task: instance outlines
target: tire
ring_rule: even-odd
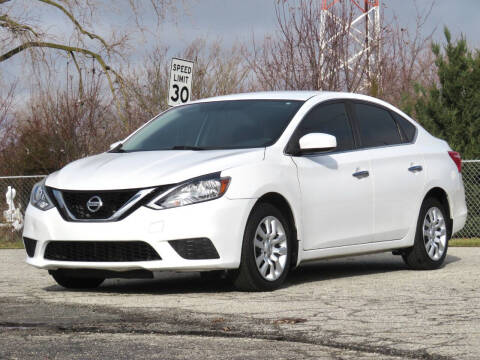
[[[451,233],[450,224],[447,211],[440,201],[435,198],[426,198],[421,207],[417,224],[414,246],[406,250],[402,256],[404,261],[408,267],[417,270],[433,270],[441,267],[447,254],[449,237]],[[428,224],[433,223],[433,231],[430,225]]]
[[[51,271],[50,273],[56,282],[61,286],[68,289],[91,289],[96,288],[101,285],[105,279],[103,278],[79,278],[75,277],[67,276],[60,271]]]
[[[212,271],[208,271],[200,272],[200,277],[202,281],[209,282],[219,282],[225,280],[227,276],[225,270],[216,270]]]
[[[241,261],[239,269],[231,272],[230,275],[236,288],[242,291],[271,291],[279,288],[283,283],[289,271],[292,248],[292,227],[283,214],[275,207],[268,203],[260,203],[254,207],[250,215],[245,229],[242,248]],[[257,258],[260,262],[257,266]]]

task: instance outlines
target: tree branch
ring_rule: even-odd
[[[70,51],[70,54],[72,58],[78,72],[79,78],[79,96],[82,97],[83,97],[83,83],[81,69],[76,59],[75,55],[73,51]]]
[[[23,32],[27,31],[32,33],[34,36],[38,37],[38,33],[36,32],[29,26],[18,23],[10,18],[8,15],[4,14],[5,15],[0,15],[0,27],[3,27],[8,29],[15,33],[16,32]]]
[[[116,80],[119,84],[123,95],[126,96],[123,88],[123,80],[119,74],[106,64],[102,56],[88,49],[48,42],[34,41],[29,42],[26,42],[15,48],[0,56],[0,62],[3,62],[29,48],[47,48],[56,49],[70,53],[80,53],[93,58],[98,62],[104,71],[108,81],[109,87],[116,104],[118,115],[123,121],[125,126],[127,125],[126,120],[122,114],[121,107],[118,99],[115,94],[115,90],[110,73],[111,72],[116,76]]]
[[[78,30],[83,34],[87,36],[91,39],[95,39],[101,42],[104,47],[108,50],[111,49],[111,45],[110,47],[107,42],[101,37],[84,29],[82,26],[76,19],[71,12],[69,12],[66,8],[52,0],[37,0],[44,3],[55,7],[62,11],[71,21]]]

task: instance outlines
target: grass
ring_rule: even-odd
[[[449,245],[451,247],[480,247],[480,238],[456,238],[450,240]],[[0,238],[0,249],[23,249],[23,243],[20,239],[12,241],[4,238]]]
[[[456,238],[450,240],[449,245],[451,247],[480,247],[480,238]]]
[[[12,241],[4,238],[0,238],[0,249],[23,249],[23,242],[20,240],[14,240]]]

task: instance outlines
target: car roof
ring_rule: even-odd
[[[279,100],[306,101],[312,98],[315,98],[320,101],[325,100],[333,100],[337,99],[350,100],[361,100],[376,104],[381,105],[407,118],[418,127],[420,126],[415,120],[391,104],[377,98],[366,95],[348,92],[318,91],[309,90],[311,91],[275,91],[255,92],[234,94],[207,98],[193,101],[189,104],[208,102],[223,101],[248,100]]]
[[[317,91],[267,91],[263,92],[255,92],[234,94],[200,99],[190,103],[197,103],[219,101],[250,100],[279,100],[306,101],[314,97],[318,99],[353,99],[369,101],[391,107],[391,105],[379,99],[360,94],[345,92]]]
[[[245,100],[294,100],[305,101],[315,96],[320,95],[325,92],[317,91],[268,91],[264,92],[259,92],[243,93],[220,96],[207,98],[194,101],[191,103],[204,102],[218,101]]]

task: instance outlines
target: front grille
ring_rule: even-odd
[[[111,190],[104,190],[96,191],[92,190],[86,191],[62,190],[46,187],[47,191],[63,219],[70,222],[95,221],[102,222],[122,220],[143,205],[154,199],[157,196],[172,188],[175,184],[160,185],[153,190],[149,189]],[[87,202],[97,197],[96,201],[100,200],[102,204],[95,212],[88,208]],[[120,213],[117,211],[124,206],[129,202],[129,207]]]
[[[53,241],[48,243],[45,252],[44,257],[49,260],[66,261],[99,262],[124,262],[161,260],[161,258],[155,250],[147,243],[139,241]]]
[[[34,256],[36,247],[37,241],[26,237],[23,237],[24,246],[28,256],[31,257],[33,257]]]
[[[67,208],[76,219],[85,220],[104,220],[109,218],[113,215],[139,191],[137,190],[124,190],[122,191],[62,191],[63,199]],[[100,198],[102,204],[97,211],[94,212],[88,209],[87,202],[96,197]]]
[[[219,255],[216,249],[210,239],[206,238],[191,238],[193,239],[173,240],[168,242],[174,249],[182,258],[191,260],[210,259],[218,259]]]

